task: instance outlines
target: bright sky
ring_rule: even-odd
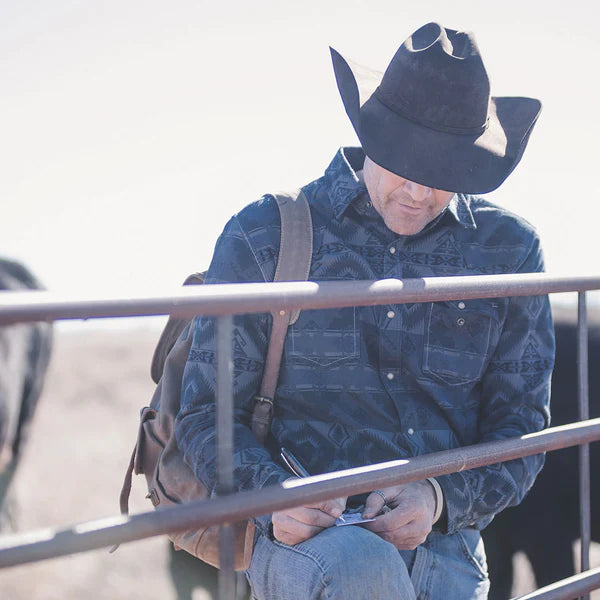
[[[178,286],[188,273],[207,267],[217,235],[231,215],[266,192],[294,188],[319,176],[340,145],[357,143],[335,86],[328,45],[359,62],[383,70],[403,39],[419,26],[434,19],[451,28],[475,31],[496,95],[527,95],[540,98],[545,106],[522,163],[504,185],[489,197],[521,214],[537,226],[544,241],[548,270],[558,274],[597,273],[598,161],[595,139],[600,137],[598,69],[600,38],[597,33],[597,2],[451,1],[318,0],[298,2],[275,0],[208,2],[199,0],[159,1],[0,0],[0,165],[0,195],[5,211],[0,223],[0,254],[23,259],[51,289],[58,291],[146,292]]]

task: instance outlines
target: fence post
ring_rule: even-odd
[[[216,416],[217,438],[217,490],[219,495],[230,494],[233,490],[233,404],[232,381],[233,374],[232,353],[232,335],[233,327],[231,314],[217,318],[217,397]],[[234,529],[232,524],[226,523],[219,527],[219,600],[234,600],[235,596],[234,545]]]
[[[580,510],[580,571],[589,571],[589,558],[591,538],[590,482],[590,463],[589,444],[581,444],[579,448],[579,488]],[[586,292],[579,292],[578,297],[577,354],[578,380],[578,414],[579,420],[589,420],[588,358],[588,334],[586,296]],[[589,600],[590,594],[583,595],[581,600]]]

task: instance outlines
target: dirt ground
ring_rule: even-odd
[[[15,479],[11,506],[19,532],[48,527],[58,527],[118,514],[118,496],[135,438],[139,408],[149,401],[154,387],[149,374],[150,359],[160,331],[153,329],[102,331],[85,329],[81,332],[58,331],[46,384],[24,456]],[[104,549],[9,569],[0,573],[0,598],[7,600],[60,600],[87,598],[106,600],[143,598],[168,600],[179,597],[169,572],[169,548],[165,537],[124,544],[116,553],[110,554]],[[136,478],[131,500],[132,512],[151,510],[142,478]],[[193,597],[197,600],[212,598],[210,594],[197,591]]]
[[[61,528],[72,524],[118,514],[118,495],[134,441],[139,408],[149,401],[154,387],[149,374],[151,355],[159,334],[158,327],[137,327],[100,331],[83,327],[80,331],[60,329],[56,332],[54,350],[46,385],[35,419],[28,444],[14,483],[12,505],[17,533],[51,527]],[[148,600],[205,600],[213,597],[212,591],[190,585],[185,589],[185,579],[193,568],[197,581],[213,582],[211,574],[202,573],[202,566],[177,564],[171,569],[169,547],[165,537],[124,544],[114,555],[103,549],[0,571],[0,598],[4,600],[77,600],[83,598],[97,600],[141,599]],[[134,482],[131,504],[132,512],[151,510],[141,477]],[[530,573],[524,559],[517,560],[520,576],[513,595],[525,593],[534,588]],[[177,567],[187,572],[185,576],[175,574]],[[600,592],[595,592],[594,600],[600,600]]]

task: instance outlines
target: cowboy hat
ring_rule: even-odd
[[[417,30],[401,45],[384,74],[352,64],[330,47],[337,84],[344,106],[366,154],[378,165],[409,180],[437,189],[465,193],[485,193],[496,189],[514,169],[520,160],[541,109],[539,100],[521,97],[491,97],[489,80],[473,35],[469,33],[447,29],[436,23],[428,23]]]

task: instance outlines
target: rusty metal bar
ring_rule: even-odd
[[[37,531],[15,536],[8,536],[0,541],[0,568],[96,549],[197,526],[211,525],[244,520],[254,515],[259,515],[310,502],[366,492],[379,488],[497,463],[516,458],[590,442],[600,439],[600,418],[553,428],[514,438],[475,445],[399,460],[290,481],[283,485],[242,492],[214,499],[128,516],[121,516],[79,524],[59,531],[51,530]]]
[[[591,528],[590,487],[590,451],[589,444],[583,444],[578,447],[579,459],[579,509],[580,531],[580,571],[589,571],[590,561]],[[578,385],[578,416],[580,420],[589,420],[589,390],[588,367],[588,334],[586,296],[585,292],[579,292],[578,297],[577,353]],[[582,596],[582,600],[589,600],[590,596],[587,594]]]
[[[592,591],[600,587],[600,568],[595,568],[554,583],[539,589],[531,593],[512,599],[515,600],[571,600],[580,596],[589,594]]]
[[[232,334],[233,330],[232,317],[228,315],[217,318],[217,390],[216,420],[217,470],[217,492],[219,496],[224,496],[233,492],[233,404],[232,379],[233,374],[232,355]],[[233,524],[224,522],[220,527],[219,536],[219,572],[218,576],[219,598],[233,600],[235,596],[234,533]]]
[[[600,289],[600,276],[558,277],[543,273],[419,278],[402,280],[392,279],[372,281],[300,282],[249,283],[196,286],[182,289],[178,293],[160,296],[112,297],[102,299],[83,297],[74,300],[57,293],[36,291],[24,292],[0,291],[0,325],[21,322],[158,315],[170,314],[183,317],[190,317],[197,314],[218,315],[271,311],[275,309],[302,309],[452,300],[493,297],[538,295],[542,294]]]

